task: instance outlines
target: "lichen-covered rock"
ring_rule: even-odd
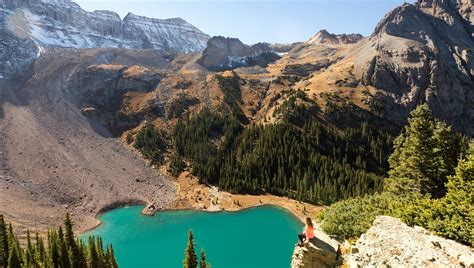
[[[398,219],[386,216],[380,216],[374,222],[372,227],[363,235],[357,240],[356,245],[352,247],[351,252],[347,258],[347,262],[350,267],[446,267],[474,267],[474,254],[472,248],[462,245],[451,240],[445,239],[431,234],[426,230],[420,227],[410,227],[403,223]]]

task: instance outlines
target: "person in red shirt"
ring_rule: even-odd
[[[310,239],[314,238],[314,227],[311,218],[307,217],[306,220],[306,222],[305,233],[299,234],[298,235],[299,242],[298,245],[304,245],[302,244],[307,243],[311,240]]]

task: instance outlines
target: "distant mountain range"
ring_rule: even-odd
[[[163,19],[154,19],[135,15],[130,13],[122,20],[117,13],[109,11],[101,11],[87,12],[75,3],[68,0],[1,0],[0,5],[0,62],[10,62],[4,66],[0,67],[0,75],[7,78],[26,68],[41,51],[41,47],[94,48],[117,48],[140,49],[154,49],[173,52],[196,52],[204,49],[209,36],[181,18]]]

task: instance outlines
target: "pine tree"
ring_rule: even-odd
[[[65,220],[64,219],[65,233],[65,240],[67,249],[70,254],[70,259],[71,267],[75,268],[78,267],[84,267],[85,263],[85,262],[81,257],[81,255],[77,246],[75,239],[74,240],[73,226],[69,213],[66,213]]]
[[[24,256],[24,262],[26,267],[33,267],[34,265],[35,260],[34,259],[34,249],[33,244],[32,244],[29,230],[27,230],[27,247]]]
[[[456,174],[448,177],[447,189],[447,193],[445,197],[442,201],[444,210],[443,221],[436,221],[437,229],[441,230],[442,234],[458,241],[461,241],[472,246],[474,245],[474,160],[474,154],[470,154],[468,157],[460,161],[456,170]]]
[[[107,267],[114,268],[118,268],[118,265],[115,259],[114,252],[112,245],[111,245],[107,247],[106,254],[106,259]]]
[[[8,244],[8,252],[7,267],[21,267],[22,263],[22,253],[19,242],[15,235],[14,234],[13,229],[11,223],[8,226],[7,236]]]
[[[384,190],[399,195],[429,195],[435,198],[439,198],[445,195],[446,190],[445,186],[447,175],[451,175],[457,163],[457,158],[460,154],[463,148],[462,141],[448,126],[433,118],[427,104],[424,104],[417,107],[412,113],[404,132],[395,140],[395,150],[389,159],[390,169],[389,174],[389,178],[385,181]]]
[[[88,267],[93,268],[100,268],[99,265],[99,257],[97,254],[96,243],[96,239],[94,236],[90,236],[88,240]]]
[[[204,249],[201,249],[201,253],[199,265],[200,268],[208,268],[208,264],[206,260],[206,257]]]
[[[36,233],[35,242],[36,240],[35,249],[35,262],[38,263],[45,263],[46,259],[46,255],[45,250],[43,239],[41,238],[40,237],[38,233]]]
[[[58,245],[61,263],[61,267],[70,267],[71,265],[69,257],[69,252],[67,248],[62,227],[59,227],[58,234]]]
[[[194,239],[193,234],[191,230],[189,230],[187,246],[185,252],[185,257],[183,263],[183,267],[186,268],[196,268],[198,267],[198,263],[197,256],[195,250]]]
[[[7,229],[6,224],[4,220],[3,215],[0,215],[0,267],[6,266],[8,260],[9,252],[9,245],[8,240]]]
[[[11,248],[11,250],[9,252],[8,263],[7,267],[12,268],[20,268],[22,267],[21,256],[19,249],[17,245],[13,245]]]

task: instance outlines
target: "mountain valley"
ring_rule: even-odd
[[[0,213],[17,228],[43,232],[51,226],[58,226],[67,211],[81,233],[100,224],[96,216],[115,207],[140,204],[147,206],[144,212],[152,214],[167,209],[235,209],[258,205],[257,196],[268,196],[265,202],[285,206],[299,216],[318,213],[321,209],[338,201],[381,193],[391,167],[389,160],[412,111],[421,104],[426,104],[435,118],[451,126],[463,142],[469,143],[474,135],[474,8],[471,0],[418,0],[413,4],[406,3],[394,9],[382,18],[369,37],[358,34],[333,34],[323,29],[305,41],[291,44],[260,43],[248,45],[235,38],[207,35],[181,18],[155,19],[129,14],[123,18],[111,11],[86,11],[70,0],[0,0]]]

